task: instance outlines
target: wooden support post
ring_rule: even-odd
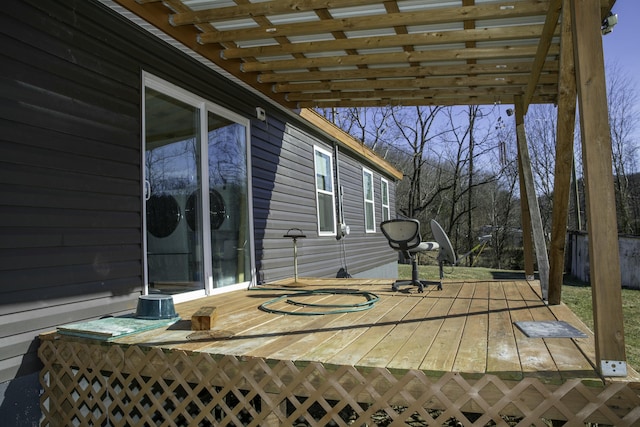
[[[521,208],[521,222],[523,246],[524,266],[526,280],[534,280],[534,265],[533,246],[531,224],[529,212],[529,208],[526,188],[523,177],[523,168],[519,148],[518,151],[518,168]]]
[[[561,300],[563,278],[569,203],[571,188],[571,173],[573,169],[573,145],[577,95],[573,46],[571,31],[570,7],[569,0],[564,0],[563,4],[564,16],[561,32],[559,90],[557,125],[556,158],[554,176],[554,188],[550,250],[549,299],[549,304],[555,305],[560,304]]]
[[[548,300],[548,295],[549,265],[541,217],[531,167],[531,162],[527,145],[523,111],[524,111],[523,100],[520,95],[515,98],[515,106],[516,126],[519,160],[521,163],[521,179],[524,181],[528,205],[528,213],[530,220],[538,266],[538,270],[542,293],[543,300]]]
[[[612,154],[605,80],[604,59],[600,27],[601,23],[600,0],[571,0],[571,10],[581,128],[582,147],[589,242],[590,279],[592,290],[596,360],[603,375],[611,374],[609,367],[617,366],[616,375],[626,376],[626,369],[621,290],[621,278],[615,200],[612,167]]]

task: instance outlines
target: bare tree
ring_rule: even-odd
[[[317,111],[337,126],[364,144],[375,150],[379,150],[384,146],[388,144],[385,138],[391,116],[392,107],[360,108],[354,108],[330,109],[322,109]]]
[[[457,247],[464,236],[464,245],[473,246],[473,238],[475,226],[472,212],[476,209],[477,199],[474,195],[474,190],[496,179],[489,168],[476,166],[483,166],[481,160],[485,158],[487,153],[493,151],[496,145],[493,139],[489,137],[493,131],[491,124],[482,133],[477,125],[480,119],[489,118],[489,114],[484,114],[478,106],[471,106],[461,110],[450,106],[444,110],[447,121],[447,132],[442,134],[440,149],[445,156],[451,175],[451,180],[448,186],[448,223],[445,228]],[[461,220],[466,216],[466,224]]]
[[[607,74],[607,91],[610,129],[612,148],[612,164],[615,177],[616,203],[619,232],[628,234],[639,233],[638,225],[633,219],[632,212],[633,210],[629,177],[636,170],[636,157],[639,151],[639,144],[635,132],[638,127],[638,113],[635,107],[638,100],[637,89],[629,75],[625,74],[621,68],[614,65],[609,67]]]
[[[624,72],[616,63],[607,66],[607,99],[612,148],[612,165],[616,195],[616,204],[618,231],[622,233],[640,235],[640,201],[635,195],[633,179],[638,173],[638,158],[640,154],[638,103],[639,99],[637,85],[633,77]],[[581,152],[581,144],[575,143],[575,153],[578,189],[579,193],[576,199],[580,200],[579,207],[584,215],[584,195],[582,177],[584,177]],[[579,126],[576,130],[576,140],[580,141],[580,131]]]
[[[432,106],[433,107],[395,108],[391,110],[391,117],[398,135],[397,142],[400,146],[407,147],[412,162],[402,169],[408,179],[408,190],[404,205],[398,206],[398,210],[405,216],[415,218],[425,210],[434,196],[433,191],[425,191],[423,175],[426,171],[428,160],[426,155],[428,144],[433,142],[437,135],[435,124],[442,107]],[[436,188],[436,192],[441,191]]]
[[[499,117],[493,136],[497,139],[498,149],[491,156],[493,160],[494,173],[498,178],[494,185],[490,186],[491,193],[485,198],[490,202],[488,206],[484,206],[483,212],[487,217],[487,226],[483,231],[491,234],[491,245],[493,249],[493,261],[492,266],[498,268],[520,268],[519,259],[514,259],[514,253],[519,253],[515,248],[521,246],[517,232],[520,228],[519,201],[516,196],[518,185],[517,143],[515,139],[515,130],[511,121],[509,126]]]

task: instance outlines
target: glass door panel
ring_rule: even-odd
[[[208,132],[207,136],[209,183],[209,216],[211,235],[211,255],[213,282],[213,287],[222,287],[250,280],[250,261],[249,222],[247,196],[247,154],[246,127],[210,112],[208,112]]]
[[[202,207],[199,195],[202,187],[200,168],[201,149],[200,126],[200,110],[148,87],[145,90],[145,156],[147,248],[148,281],[150,294],[155,292],[174,294],[204,289],[203,241],[202,230]]]

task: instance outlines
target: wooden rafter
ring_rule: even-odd
[[[259,81],[263,83],[274,83],[308,81],[329,81],[384,78],[403,78],[412,77],[482,75],[488,74],[493,75],[510,75],[531,74],[531,62],[499,62],[495,63],[449,65],[440,65],[398,68],[394,67],[343,70],[306,72],[283,72],[260,75]],[[544,68],[544,73],[557,73],[559,69],[559,63],[555,61],[546,61]]]
[[[472,59],[476,60],[485,59],[519,59],[532,56],[537,49],[535,44],[530,46],[514,46],[462,49],[447,49],[423,51],[390,53],[383,53],[364,55],[351,55],[323,57],[247,63],[243,64],[242,69],[247,72],[253,72],[283,70],[292,70],[309,67],[327,67],[383,64],[402,64],[408,62],[434,62],[450,60],[467,60]],[[557,55],[559,51],[559,45],[552,45],[548,53]]]
[[[337,92],[333,91],[323,92],[293,93],[288,93],[287,99],[293,101],[306,101],[310,102],[324,100],[357,99],[370,99],[383,98],[406,99],[433,98],[431,99],[451,99],[458,98],[458,100],[468,97],[485,97],[488,91],[476,88],[463,88],[456,90],[435,89],[425,88],[424,89],[406,90],[380,90],[360,91],[356,92],[350,91]],[[521,90],[506,88],[503,90],[493,90],[488,92],[497,97],[508,96],[512,97],[521,93]],[[555,96],[554,88],[549,88],[546,94],[547,98]]]
[[[495,41],[522,40],[535,39],[539,38],[543,25],[525,25],[506,28],[473,29],[435,32],[428,32],[417,34],[405,34],[385,36],[363,37],[350,39],[304,42],[240,48],[227,48],[221,53],[225,59],[241,58],[249,56],[260,57],[278,56],[299,53],[307,54],[328,51],[336,51],[352,49],[362,50],[398,47],[410,45],[425,47],[461,43],[471,43]],[[558,31],[553,35],[559,35]]]
[[[524,114],[528,109],[529,105],[542,71],[543,66],[552,44],[552,39],[556,32],[562,4],[562,0],[551,0],[549,4],[544,26],[540,38],[538,45],[538,49],[535,56],[531,78],[523,99]]]
[[[298,108],[336,101],[334,107],[391,105],[416,105],[422,97],[426,105],[441,101],[443,105],[490,103],[512,103],[515,95],[527,93],[528,102],[557,103],[557,82],[559,46],[559,30],[547,24],[551,0],[515,0],[492,3],[463,0],[458,7],[448,3],[408,4],[391,0],[314,0],[253,2],[237,0],[236,5],[217,7],[215,2],[202,2],[203,10],[193,10],[185,0],[113,0],[121,4],[240,79],[283,105]],[[366,89],[359,88],[360,83],[346,83],[354,81],[371,82]],[[545,55],[541,54],[540,40],[545,40]],[[326,86],[309,88],[303,85],[320,83]],[[521,82],[524,75],[531,77],[526,83]],[[423,80],[439,76],[441,80]],[[334,92],[330,98],[325,91]]]
[[[492,76],[491,75],[475,77],[460,76],[454,77],[429,77],[415,78],[408,82],[404,82],[400,79],[371,81],[365,80],[309,83],[279,84],[274,85],[273,90],[277,92],[319,92],[337,90],[363,90],[370,91],[376,89],[413,89],[417,88],[478,87],[485,86],[497,88],[504,86],[518,85],[524,87],[529,80],[527,75]],[[548,75],[540,79],[540,84],[554,85],[557,81],[557,75]]]
[[[213,31],[202,33],[199,37],[200,43],[221,43],[229,41],[237,41],[260,40],[266,37],[283,36],[300,36],[330,33],[334,31],[352,31],[378,29],[402,25],[432,25],[458,22],[471,19],[480,20],[534,16],[545,15],[547,7],[546,2],[524,1],[494,4],[479,6],[455,7],[419,12],[403,13],[394,13],[382,15],[372,15],[361,17],[337,19],[255,27],[221,31]]]
[[[499,94],[493,95],[486,94],[481,96],[460,96],[426,97],[428,95],[422,95],[425,97],[388,98],[382,96],[377,98],[345,99],[344,98],[327,100],[301,101],[296,104],[300,108],[344,108],[351,107],[358,108],[375,107],[398,106],[459,106],[463,103],[466,105],[491,105],[501,101],[501,97]],[[546,104],[551,103],[555,101],[555,95],[551,96],[541,96],[535,97],[535,103]],[[512,98],[514,95],[504,95]]]

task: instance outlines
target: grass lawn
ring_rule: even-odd
[[[627,361],[636,370],[640,369],[640,290],[622,289],[622,297]],[[562,291],[562,301],[593,330],[593,318],[591,292],[589,285],[566,278]],[[497,270],[478,267],[471,268],[467,267],[444,267],[445,279],[474,280],[523,280],[525,274],[521,271]],[[419,267],[420,277],[429,280],[437,280],[439,274],[437,266],[428,265]],[[411,269],[409,265],[399,265],[399,278],[406,279],[411,279]]]

